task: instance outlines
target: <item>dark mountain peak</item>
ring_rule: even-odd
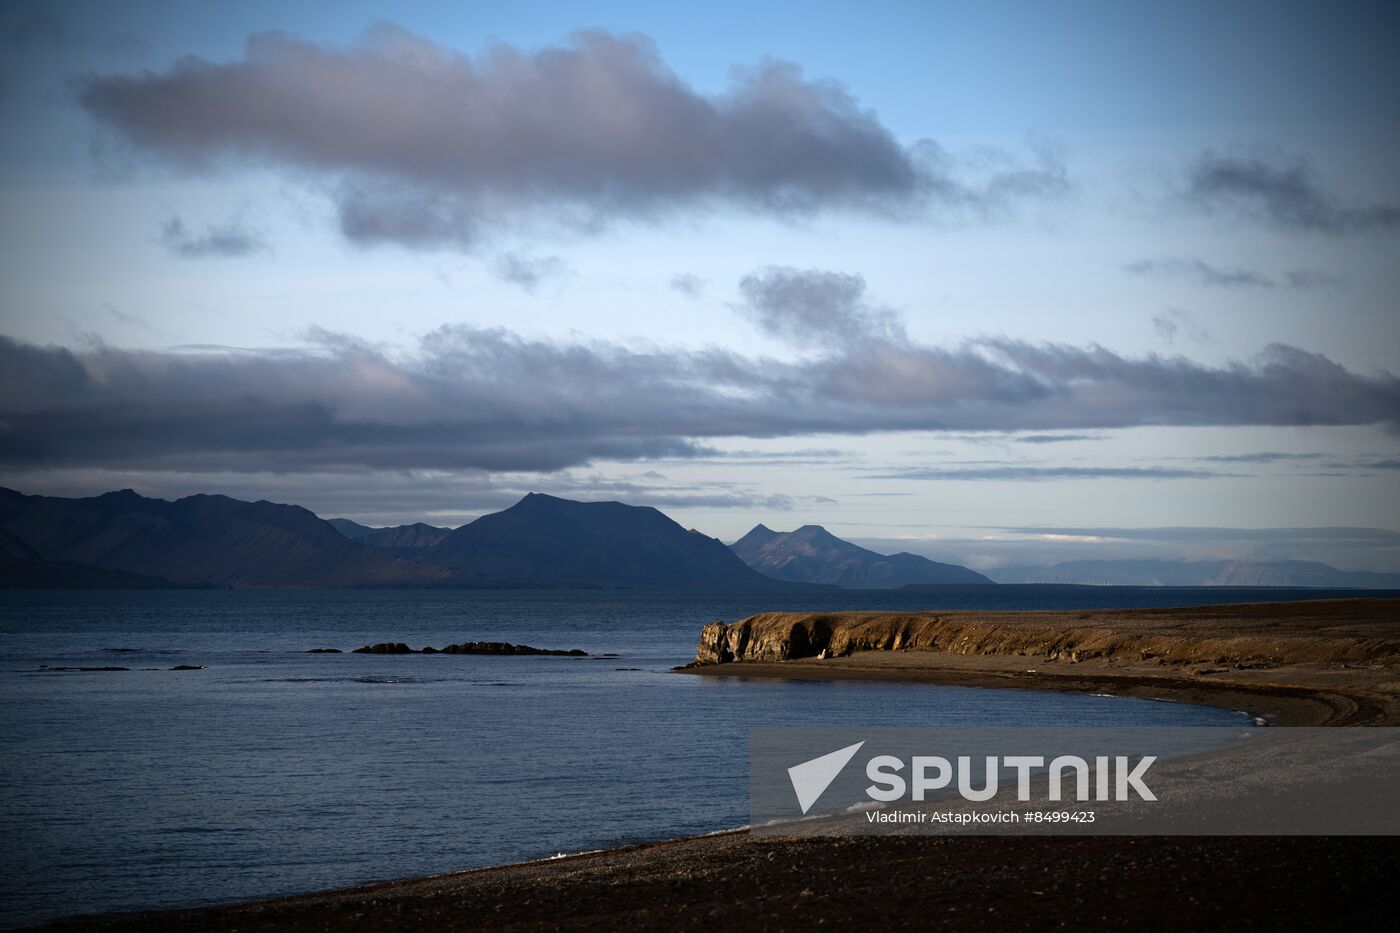
[[[581,502],[532,492],[508,509],[482,517],[449,533],[422,557],[423,561],[492,577],[556,583],[627,585],[707,585],[750,586],[767,582],[718,541],[699,532],[691,533],[656,508],[613,502]]]
[[[736,551],[742,547],[758,547],[779,535],[760,522],[731,546]]]
[[[859,547],[833,535],[823,526],[815,524],[807,524],[800,527],[795,531],[790,533],[794,540],[800,540],[815,544],[822,544],[852,548]]]
[[[94,497],[93,502],[105,508],[112,508],[131,509],[138,508],[147,503],[159,502],[164,504],[168,500],[152,499],[141,495],[129,488],[107,492]]]

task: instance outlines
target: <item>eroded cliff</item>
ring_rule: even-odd
[[[763,613],[729,624],[718,622],[703,626],[695,660],[699,665],[748,661],[779,661],[818,656],[841,657],[861,651],[926,651],[970,655],[1032,656],[1072,662],[1096,659],[1179,665],[1197,662],[1255,668],[1283,664],[1349,664],[1400,667],[1400,600],[1348,599],[1164,609],[1065,612]]]

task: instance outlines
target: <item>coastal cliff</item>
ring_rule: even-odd
[[[1074,663],[1093,659],[1162,665],[1215,664],[1249,668],[1291,664],[1352,664],[1400,668],[1400,600],[1348,599],[1163,609],[1086,611],[1082,612],[761,613],[730,624],[715,622],[703,627],[695,658],[696,666],[748,661],[768,662],[823,657],[843,657],[863,651],[926,651],[957,655],[1022,656]]]

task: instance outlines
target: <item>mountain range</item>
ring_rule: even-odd
[[[786,581],[827,584],[848,588],[878,589],[900,587],[913,584],[993,584],[991,579],[962,566],[935,562],[921,556],[905,553],[882,555],[836,537],[819,525],[805,525],[792,532],[776,532],[760,524],[729,547],[751,568],[770,577]]]
[[[972,570],[906,553],[883,555],[842,540],[816,524],[778,533],[760,524],[731,546],[680,525],[656,509],[613,502],[578,502],[532,492],[508,508],[452,530],[421,523],[378,529],[344,519],[324,520],[300,506],[199,494],[172,501],[144,497],[129,489],[81,499],[31,495],[0,487],[0,587],[368,587],[671,586],[738,588],[817,585],[858,588],[994,583]],[[1400,574],[1345,572],[1324,564],[1295,561],[1081,561],[1046,567],[1003,567],[994,582],[1193,586],[1282,586],[1400,588]]]
[[[0,487],[0,530],[27,548],[30,555],[45,562],[153,578],[168,585],[242,587],[447,584],[466,581],[449,569],[402,560],[349,538],[304,508],[261,501],[252,503],[217,495],[195,495],[175,501],[147,498],[129,490],[76,499],[26,495]]]
[[[654,508],[610,502],[578,502],[532,493],[513,506],[453,530],[422,524],[373,529],[344,519],[326,521],[300,506],[242,501],[219,495],[196,495],[174,501],[146,498],[129,489],[86,498],[35,497],[0,487],[0,586],[171,586],[260,587],[425,586],[467,587],[556,585],[756,587],[778,585],[750,568],[718,540],[684,528]]]

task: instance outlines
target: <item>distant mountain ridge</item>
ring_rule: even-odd
[[[345,518],[333,518],[326,522],[347,537],[404,559],[414,559],[446,537],[452,529],[429,525],[421,522],[397,526],[376,528],[362,525]]]
[[[655,508],[632,506],[617,502],[579,502],[531,492],[510,508],[482,517],[455,530],[425,552],[421,561],[485,576],[556,583],[675,586],[680,585],[746,587],[772,585],[773,581],[752,570],[719,541],[692,530],[688,531]]]
[[[995,573],[999,582],[1101,585],[1172,586],[1225,586],[1353,588],[1400,588],[1400,574],[1344,571],[1320,562],[1294,561],[1224,561],[1102,560],[1088,560],[1061,563],[1048,567],[1009,567]]]
[[[896,588],[912,584],[994,584],[990,578],[959,565],[939,563],[910,553],[882,555],[836,537],[819,525],[805,525],[792,532],[779,533],[759,524],[729,548],[750,567],[768,576],[785,581],[835,585],[847,588]]]
[[[173,501],[145,498],[130,489],[77,499],[26,495],[0,487],[0,527],[44,561],[144,576],[179,584],[241,587],[382,585],[418,585],[449,582],[454,575],[443,568],[406,562],[348,538],[304,508],[261,501],[251,503],[217,495],[196,495]]]

